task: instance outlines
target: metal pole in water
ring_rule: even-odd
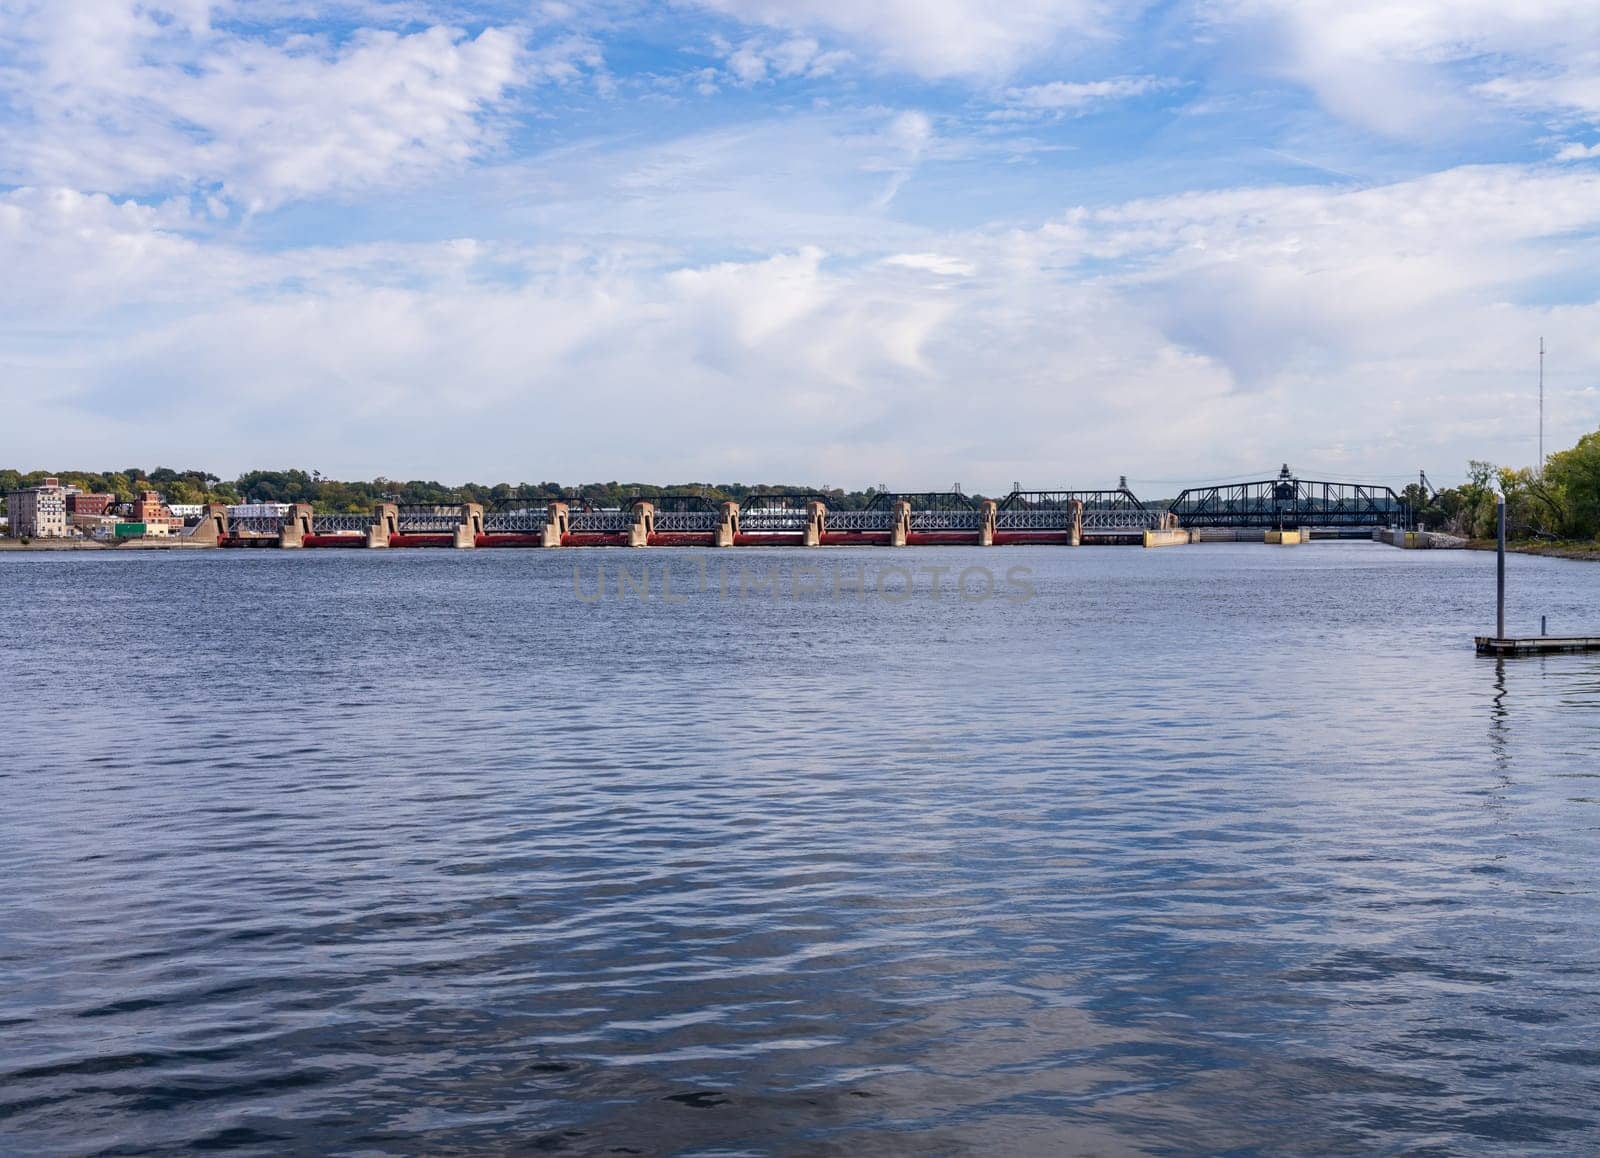
[[[1505,639],[1505,564],[1506,530],[1505,497],[1501,492],[1497,498],[1497,638]]]

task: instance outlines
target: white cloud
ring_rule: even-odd
[[[912,176],[936,138],[931,119],[920,111],[905,111],[894,117],[881,137],[883,148],[876,150],[876,157],[867,162],[867,167],[881,169],[889,174],[887,182],[872,204],[875,210],[885,210]]]
[[[700,5],[747,23],[788,30],[801,35],[825,34],[874,55],[887,66],[930,78],[971,77],[990,79],[1007,76],[1025,63],[1042,57],[1066,43],[1109,36],[1119,19],[1145,7],[1136,0],[1016,0],[1002,5],[984,0],[882,0],[873,4],[854,0],[692,0]]]
[[[971,263],[953,256],[936,253],[908,253],[893,255],[883,259],[883,264],[943,276],[968,277],[976,273],[976,269]]]
[[[845,257],[802,245],[739,260],[683,261],[648,232],[531,247],[485,240],[254,253],[195,235],[185,207],[147,207],[67,193],[25,189],[0,197],[0,262],[56,289],[40,302],[8,286],[0,344],[0,408],[58,390],[50,425],[0,430],[0,461],[126,459],[128,445],[228,471],[293,453],[330,471],[477,477],[751,477],[929,486],[957,478],[991,490],[1019,477],[1049,483],[1106,481],[1121,472],[1165,479],[1288,458],[1303,469],[1332,456],[1335,431],[1350,471],[1373,474],[1403,455],[1446,476],[1468,457],[1529,458],[1518,414],[1529,348],[1542,332],[1574,381],[1600,377],[1600,303],[1544,306],[1522,300],[1529,288],[1593,268],[1600,225],[1600,173],[1491,165],[1371,189],[1253,188],[1156,198],[1069,212],[1039,228],[960,230]],[[1600,402],[1552,387],[1553,436],[1600,422]],[[615,415],[648,413],[650,438],[617,440]],[[121,417],[130,393],[142,398],[138,414]]]
[[[1173,86],[1174,81],[1152,76],[1120,76],[1095,81],[1081,82],[1056,81],[1043,84],[1008,89],[1005,94],[1006,101],[1013,106],[1024,109],[1055,113],[1080,114],[1102,106],[1144,95]]]
[[[888,213],[895,194],[924,167],[941,161],[945,147],[930,117],[918,110],[873,109],[774,116],[662,140],[586,143],[472,171],[442,190],[446,199],[463,198],[477,227],[582,240],[622,236],[649,237],[651,245],[682,253],[770,252],[813,245],[849,253],[905,239],[915,229]]]
[[[721,28],[714,69],[610,78],[601,37],[657,28],[630,5],[505,4],[488,27],[421,0],[333,0],[344,22],[306,35],[326,6],[295,1],[0,0],[0,183],[0,266],[25,274],[0,283],[0,463],[120,460],[149,454],[231,470],[292,455],[339,473],[703,477],[1002,486],[1013,479],[1107,481],[1123,471],[1162,477],[1337,455],[1355,471],[1422,459],[1445,474],[1468,455],[1518,459],[1526,352],[1541,332],[1561,354],[1552,378],[1553,438],[1600,422],[1600,320],[1593,275],[1600,231],[1600,175],[1592,164],[1464,167],[1377,187],[1257,187],[1135,198],[1150,170],[1067,153],[1052,121],[1175,86],[1163,47],[1112,41],[1145,6],[1139,0],[703,1],[749,27],[672,14],[674,53]],[[1213,143],[1272,134],[1281,93],[1247,78],[1252,105],[1230,104],[1238,61],[1290,77],[1354,123],[1436,144],[1449,127],[1537,112],[1539,141],[1593,139],[1600,12],[1590,0],[1518,6],[1484,0],[1202,0],[1203,31],[1223,34],[1183,60],[1183,83],[1207,91]],[[605,137],[563,107],[531,107],[533,83],[649,93],[650,117],[631,120],[626,101],[604,104]],[[966,82],[1039,130],[1028,138],[1000,130],[941,83],[906,98],[905,75]],[[694,124],[689,88],[775,106],[745,120]],[[308,244],[296,229],[334,238],[347,225],[364,237],[421,236],[429,241]],[[1193,156],[1162,157],[1159,188],[1181,188]],[[618,440],[615,415],[644,412],[651,437]],[[829,88],[815,83],[851,58],[870,67]],[[1567,143],[1555,160],[1590,161],[1600,146]],[[1427,168],[1390,146],[1373,163]],[[1180,5],[1154,33],[1163,38],[1191,13]],[[239,215],[300,200],[309,211]],[[1066,59],[1090,47],[1095,70]]]
[[[748,38],[736,46],[718,40],[716,44],[729,72],[738,84],[752,85],[772,80],[800,77],[819,78],[829,75],[850,58],[850,54],[842,51],[824,51],[814,38],[797,36],[779,40],[762,37]]]
[[[1214,26],[1240,39],[1261,69],[1285,75],[1311,88],[1332,112],[1363,126],[1398,137],[1422,137],[1461,132],[1472,126],[1472,103],[1485,97],[1513,106],[1546,111],[1561,111],[1591,119],[1600,115],[1600,6],[1589,0],[1541,0],[1537,3],[1509,3],[1499,0],[1211,0],[1200,10]]]
[[[1544,63],[1523,73],[1495,77],[1479,86],[1478,91],[1512,105],[1537,110],[1570,110],[1590,123],[1600,124],[1600,49],[1591,49],[1575,56],[1558,51],[1554,54],[1558,62],[1553,68]],[[1596,27],[1596,35],[1600,35],[1600,26]]]
[[[748,84],[752,84],[765,80],[767,76],[767,64],[765,56],[756,46],[754,42],[747,42],[730,52],[727,57],[727,65],[729,70],[738,81]]]
[[[103,191],[168,193],[216,187],[250,208],[409,180],[466,162],[496,144],[499,131],[488,117],[524,79],[560,79],[595,62],[595,48],[581,39],[558,40],[530,55],[515,31],[490,27],[473,36],[438,26],[407,34],[383,29],[360,29],[342,41],[284,31],[249,36],[218,25],[214,10],[231,7],[197,2],[154,6],[69,0],[38,4],[6,0],[0,50],[13,63],[0,74],[0,89],[15,111],[0,128],[0,178],[15,184],[58,184]]]
[[[1600,174],[1549,172],[1502,166],[1467,168],[1373,189],[1284,188],[1229,191],[1134,202],[1111,209],[1070,216],[1059,226],[1065,253],[1119,265],[1118,281],[1129,296],[1153,309],[1170,338],[1227,366],[1240,388],[1268,390],[1293,374],[1385,357],[1432,338],[1441,365],[1458,364],[1451,347],[1462,339],[1463,322],[1483,309],[1511,304],[1541,279],[1571,276],[1595,256],[1596,242],[1575,240],[1600,229]]]

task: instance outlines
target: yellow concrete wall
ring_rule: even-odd
[[[1175,529],[1165,530],[1144,530],[1143,535],[1143,547],[1150,548],[1183,545],[1188,545],[1190,539],[1187,531]]]

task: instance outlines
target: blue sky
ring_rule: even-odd
[[[220,470],[297,465],[340,476],[502,480],[742,480],[901,487],[1103,484],[1124,473],[1149,490],[1292,465],[1310,477],[1454,479],[1469,457],[1532,463],[1537,339],[1548,341],[1549,445],[1568,445],[1600,418],[1600,5],[1570,0],[1512,6],[1480,0],[1190,0],[1186,3],[771,0],[533,4],[0,0],[0,328],[0,462],[34,469],[153,463]]]

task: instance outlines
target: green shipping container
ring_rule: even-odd
[[[118,538],[126,538],[143,537],[146,532],[146,524],[142,522],[134,523],[117,523],[114,528],[114,535]]]

